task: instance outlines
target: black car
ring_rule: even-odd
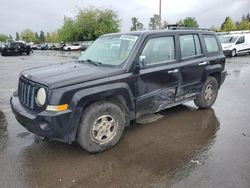
[[[76,141],[86,150],[93,153],[103,151],[117,144],[123,133],[124,127],[129,126],[131,121],[146,114],[155,113],[167,108],[189,101],[193,100],[199,108],[210,108],[215,102],[219,89],[225,78],[225,58],[219,40],[214,32],[202,30],[169,30],[165,31],[150,31],[110,34],[102,36],[98,39],[74,62],[57,64],[31,69],[22,72],[19,79],[18,89],[11,98],[11,106],[17,120],[28,130],[40,136],[68,143]]]
[[[30,46],[31,45],[28,45],[23,42],[11,42],[7,44],[2,50],[2,56],[12,56],[21,55],[23,54],[30,55],[30,53],[32,50]]]

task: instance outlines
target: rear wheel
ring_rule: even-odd
[[[217,80],[213,77],[208,77],[205,83],[202,88],[202,90],[200,94],[197,99],[194,100],[195,105],[199,107],[200,108],[210,108],[214,103],[217,97],[218,93],[218,84]]]
[[[96,102],[87,107],[83,113],[81,121],[79,125],[77,136],[78,143],[86,150],[91,153],[96,153],[104,151],[112,147],[117,144],[121,137],[125,126],[125,117],[123,111],[116,105],[110,102]]]

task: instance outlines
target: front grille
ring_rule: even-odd
[[[20,103],[28,108],[33,109],[35,108],[35,95],[36,91],[39,87],[39,86],[26,80],[21,77],[20,76],[18,87],[18,94]]]

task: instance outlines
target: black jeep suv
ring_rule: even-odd
[[[166,31],[149,31],[112,34],[101,36],[74,62],[64,63],[35,68],[24,71],[20,74],[18,89],[11,98],[11,106],[17,120],[30,131],[45,138],[49,138],[68,143],[76,141],[85,149],[90,152],[101,152],[115,145],[121,137],[125,126],[130,125],[130,121],[150,113],[154,113],[185,102],[193,100],[199,108],[209,108],[214,104],[220,87],[225,78],[225,58],[219,40],[214,32],[202,30],[168,30]]]
[[[6,45],[2,50],[2,56],[11,56],[22,55],[24,52],[26,55],[30,55],[30,53],[32,50],[30,46],[23,42],[19,42],[13,41],[15,42],[11,42]]]

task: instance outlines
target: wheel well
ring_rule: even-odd
[[[208,76],[214,77],[217,81],[218,83],[219,88],[221,84],[221,73],[217,72],[215,73],[213,73]]]
[[[116,95],[102,96],[95,96],[95,98],[91,97],[85,98],[84,103],[81,103],[82,108],[83,106],[83,111],[90,105],[96,102],[101,101],[109,101],[115,104],[121,108],[124,113],[126,121],[126,126],[129,126],[130,121],[131,117],[130,116],[130,112],[127,106],[127,103],[125,99],[122,95],[116,94]]]

